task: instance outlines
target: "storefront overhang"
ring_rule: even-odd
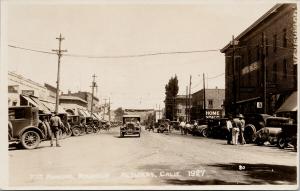
[[[290,112],[297,111],[298,109],[297,95],[297,91],[296,91],[292,93],[280,107],[276,112],[276,113],[285,112]]]
[[[28,102],[34,106],[39,108],[40,111],[42,111],[42,113],[47,114],[51,114],[51,111],[42,103],[41,103],[39,99],[35,97],[22,95],[22,97],[28,101]]]
[[[253,101],[258,100],[262,97],[256,97],[248,99],[247,99],[235,102],[238,104],[240,104]]]
[[[21,94],[22,98],[23,98],[29,103],[35,107],[38,107],[38,104],[35,102],[29,97],[22,95]]]

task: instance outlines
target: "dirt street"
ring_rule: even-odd
[[[249,145],[226,145],[226,141],[201,137],[184,136],[177,133],[167,134],[159,134],[143,130],[140,138],[134,137],[119,138],[119,129],[115,128],[108,132],[102,131],[98,134],[93,134],[63,139],[61,143],[62,147],[50,147],[49,141],[41,143],[39,149],[29,150],[9,150],[10,186],[91,186],[140,185],[152,186],[161,185],[225,185],[264,184],[296,184],[297,153],[290,149],[281,150],[276,147]]]

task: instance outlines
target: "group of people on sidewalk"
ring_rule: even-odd
[[[246,142],[244,138],[244,134],[245,124],[244,116],[242,114],[238,114],[237,116],[233,118],[231,115],[226,122],[226,126],[228,131],[227,140],[227,144],[231,144],[236,145],[240,143],[241,145],[246,144]]]
[[[60,135],[59,130],[63,128],[64,126],[58,114],[52,114],[52,115],[49,121],[47,116],[42,116],[40,117],[40,121],[39,125],[43,128],[46,135],[44,136],[49,139],[50,139],[50,146],[53,147],[53,140],[55,137],[56,141],[56,147],[61,147],[61,145],[59,143]]]

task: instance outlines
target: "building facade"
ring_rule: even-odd
[[[8,72],[8,106],[18,106],[20,105],[21,99],[20,95],[31,96],[38,97],[36,98],[42,99],[46,99],[48,94],[48,92],[46,88],[42,85],[38,83],[33,81],[13,72]]]
[[[68,114],[73,115],[78,115],[78,110],[81,109],[86,109],[87,107],[87,102],[84,100],[80,98],[75,96],[61,95],[59,98],[60,105],[65,109]]]
[[[191,119],[193,120],[207,118],[218,118],[224,116],[224,107],[223,107],[225,99],[225,89],[220,89],[216,88],[214,89],[203,89],[196,92],[192,94],[192,98],[191,103],[192,101]],[[205,97],[204,95],[205,92]],[[204,103],[205,100],[205,105]]]
[[[297,75],[296,42],[297,36],[296,32],[297,4],[277,4],[265,14],[222,49],[221,52],[225,54],[225,107],[226,113],[264,113],[273,114],[283,103],[287,97],[297,90]]]
[[[85,92],[79,91],[75,93],[73,93],[69,91],[68,92],[67,94],[62,94],[62,96],[73,96],[78,97],[86,101],[87,103],[87,107],[89,111],[91,111],[92,99],[92,93],[88,92]],[[99,100],[98,98],[94,96],[93,101],[93,111],[96,112],[100,112],[99,105]]]
[[[188,118],[188,113],[189,109],[188,98],[186,95],[177,95],[175,101],[176,106],[175,109],[175,119],[173,120],[178,121],[186,121]]]

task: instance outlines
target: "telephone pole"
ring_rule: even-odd
[[[55,113],[58,114],[59,97],[59,93],[60,81],[60,60],[62,56],[63,51],[64,52],[67,52],[67,50],[61,50],[61,43],[63,39],[64,41],[64,39],[60,33],[60,36],[56,38],[59,42],[59,48],[58,50],[54,49],[52,51],[56,52],[58,56],[58,64],[57,79],[56,96]]]
[[[267,111],[267,71],[266,54],[266,46],[265,33],[263,33],[262,36],[262,42],[263,40],[262,44],[263,52],[262,58],[263,56],[262,60],[263,58],[262,62],[263,66],[263,89],[264,87],[263,94],[263,102],[264,112],[266,115]]]
[[[190,74],[189,90],[189,96],[188,101],[189,107],[188,105],[189,109],[189,117],[188,117],[190,122],[191,118],[191,87],[192,81],[191,83],[192,77]]]
[[[232,87],[233,91],[232,90],[233,98],[233,111],[235,117],[236,114],[236,93],[237,95],[236,88],[236,82],[235,75],[236,77],[235,70],[235,57],[236,59],[235,52],[235,46],[236,46],[238,42],[235,39],[233,34],[232,38],[232,42],[231,43],[233,52],[231,53],[233,54],[232,57],[232,83],[233,89]]]
[[[186,121],[187,123],[188,117],[188,86],[186,86],[186,108],[185,106],[186,110],[185,108]]]
[[[109,119],[109,123],[111,121],[111,117],[110,108],[111,101],[110,103],[110,96],[109,99],[109,103],[108,107]]]
[[[94,94],[94,88],[97,87],[95,80],[96,76],[95,74],[91,77],[93,77],[92,87],[91,85],[92,89],[92,93],[91,108],[91,118],[93,115],[93,108]]]
[[[204,111],[203,117],[205,121],[206,118],[206,99],[205,84],[205,75],[203,72],[203,113]]]

